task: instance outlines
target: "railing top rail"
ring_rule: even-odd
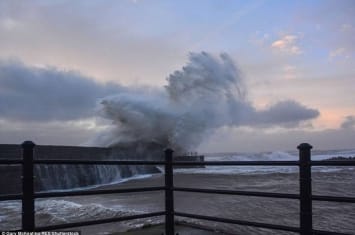
[[[0,165],[15,164],[23,164],[23,160],[21,159],[0,159]]]
[[[176,191],[190,192],[203,193],[217,194],[234,195],[246,196],[265,197],[275,198],[294,199],[300,199],[300,195],[299,194],[277,193],[263,192],[253,191],[244,191],[230,190],[212,189],[194,188],[178,187],[174,187],[173,190]],[[330,196],[316,195],[312,195],[312,200],[319,201],[338,202],[351,203],[355,203],[355,197],[350,197]]]
[[[311,165],[314,166],[355,166],[355,160],[323,160],[319,161],[311,161]]]
[[[188,161],[175,161],[171,164],[176,165],[183,165],[194,166],[205,165],[226,166],[299,166],[301,162],[297,161],[198,161],[194,162]],[[311,166],[355,166],[355,160],[319,160],[315,161],[310,161]]]
[[[188,165],[193,166],[204,165],[225,166],[297,166],[299,165],[299,161],[199,161],[194,162],[186,161],[175,161],[171,164],[176,165]]]
[[[350,235],[352,234],[344,233],[329,231],[317,230],[313,230],[313,234],[316,235]]]
[[[58,159],[54,160],[44,159],[37,159],[32,161],[35,164],[72,164],[93,165],[162,165],[166,164],[165,161],[152,161],[132,160],[84,160],[64,159]]]
[[[348,197],[332,196],[317,195],[313,195],[311,196],[312,200],[320,201],[335,202],[340,202],[351,203],[355,203],[355,197]]]
[[[2,194],[4,195],[0,195],[0,201],[16,200],[22,200],[23,196],[22,194]]]
[[[65,159],[37,159],[33,160],[33,164],[67,164],[98,165],[114,165],[118,164],[125,165],[162,165],[166,164],[166,161],[154,161],[132,160],[87,160]],[[297,166],[300,164],[299,161],[198,161],[194,162],[190,161],[173,161],[172,165],[185,166],[199,166],[203,165],[226,166]],[[313,166],[355,166],[355,160],[321,160],[313,161],[313,160],[309,163]],[[23,159],[0,159],[0,165],[13,164],[23,164]]]

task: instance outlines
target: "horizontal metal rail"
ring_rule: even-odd
[[[162,165],[166,164],[165,161],[150,161],[130,160],[83,160],[63,159],[50,160],[46,159],[45,160],[39,159],[33,160],[34,165],[35,164],[71,164],[78,165],[76,164],[89,165]]]
[[[323,160],[321,161],[311,161],[310,165],[311,164],[313,166],[355,166],[355,160]]]
[[[100,219],[88,221],[76,222],[64,224],[54,225],[43,227],[37,227],[36,226],[35,231],[45,231],[61,229],[77,227],[93,225],[108,223],[118,222],[143,218],[162,216],[166,214],[165,211],[148,213],[143,214],[135,215],[119,217],[103,219]]]
[[[317,230],[313,230],[313,235],[353,235],[351,234],[346,233],[334,232],[329,231]]]
[[[203,193],[219,194],[230,195],[237,195],[248,196],[263,197],[280,198],[291,199],[300,199],[300,195],[298,194],[275,193],[261,192],[249,191],[245,191],[225,190],[205,189],[191,188],[178,187],[174,187],[173,190],[176,191],[188,192]]]
[[[296,227],[287,226],[281,225],[277,225],[264,223],[239,220],[223,218],[208,216],[194,214],[178,212],[175,212],[174,215],[184,217],[197,219],[206,220],[212,221],[225,223],[242,225],[247,226],[257,227],[271,229],[287,231],[294,232],[300,232],[300,228]]]
[[[205,161],[197,162],[199,161],[194,162],[186,161],[175,161],[171,164],[176,165],[184,165],[193,166],[206,165],[227,166],[299,166],[299,161]],[[320,161],[311,161],[311,165],[314,166],[355,166],[355,160],[324,160]]]
[[[215,194],[234,195],[248,196],[263,197],[277,198],[292,199],[300,199],[300,195],[298,194],[276,193],[262,192],[252,191],[246,191],[226,190],[210,189],[192,188],[178,187],[174,187],[173,190],[176,191],[186,192],[205,193]],[[324,196],[312,195],[312,200],[319,201],[338,202],[355,203],[355,197],[350,197],[328,196]]]
[[[0,201],[15,200],[22,200],[23,196],[22,194],[6,194],[4,195],[0,195]]]
[[[159,165],[163,165],[167,163],[164,161],[152,161],[130,160],[85,160],[63,159],[37,159],[32,161],[35,164],[85,164],[102,165]],[[175,161],[171,164],[176,165],[180,165],[195,166],[204,165],[227,166],[285,166],[298,166],[300,161],[203,161],[199,162],[183,161]],[[311,161],[311,166],[355,166],[355,160],[325,160],[323,161]],[[23,159],[0,159],[0,164],[23,164]]]
[[[324,196],[316,195],[312,195],[312,200],[320,201],[337,202],[338,202],[355,203],[355,197],[347,197],[331,196]]]
[[[122,189],[102,190],[84,190],[86,191],[80,190],[75,191],[59,192],[43,192],[35,193],[34,196],[36,198],[61,197],[72,196],[97,195],[108,194],[129,193],[136,192],[141,192],[156,191],[165,190],[165,186],[160,186],[162,187],[152,187],[132,188]]]
[[[299,161],[205,161],[197,162],[199,161],[194,162],[186,161],[175,161],[171,164],[176,165],[185,165],[192,166],[205,165],[226,166],[297,166],[299,165]]]
[[[23,164],[23,160],[21,159],[0,159],[0,165],[15,164]]]

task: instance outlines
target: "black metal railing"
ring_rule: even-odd
[[[324,196],[322,195],[312,195],[311,172],[311,166],[355,166],[355,160],[344,161],[342,160],[320,161],[311,161],[311,145],[305,143],[298,145],[299,153],[299,161],[205,161],[201,162],[179,161],[173,161],[173,150],[169,149],[165,150],[165,161],[151,161],[101,160],[97,161],[75,160],[38,160],[33,158],[35,144],[30,141],[25,141],[22,145],[23,153],[22,160],[0,159],[0,164],[22,164],[22,194],[8,195],[0,195],[0,201],[9,200],[22,200],[22,231],[44,231],[107,223],[117,222],[142,218],[161,216],[165,216],[165,235],[174,235],[175,220],[175,216],[204,220],[255,227],[285,231],[296,232],[302,235],[320,234],[321,235],[333,234],[346,235],[345,233],[339,233],[327,231],[314,230],[312,224],[312,201],[323,201],[334,202],[355,203],[355,197]],[[97,190],[58,192],[34,192],[34,176],[33,172],[34,164],[71,164],[100,165],[165,165],[165,186],[105,190]],[[60,197],[69,196],[78,196],[102,194],[124,193],[157,191],[160,190],[165,190],[165,210],[156,212],[127,216],[95,220],[93,221],[85,221],[40,227],[35,227],[35,217],[34,204],[36,198]],[[299,166],[300,189],[299,194],[276,193],[247,191],[225,190],[196,188],[174,187],[173,178],[173,166],[202,166],[200,165],[237,166]],[[300,201],[300,226],[296,227],[232,219],[201,215],[175,211],[174,206],[174,191],[216,194],[248,196],[291,199],[296,199]]]

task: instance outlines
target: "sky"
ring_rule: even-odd
[[[233,60],[240,71],[246,88],[246,97],[256,110],[270,110],[282,101],[293,101],[300,105],[292,106],[288,109],[304,107],[315,114],[301,120],[295,125],[282,125],[277,114],[271,116],[273,125],[221,125],[207,135],[196,150],[204,152],[295,150],[299,143],[308,142],[316,149],[336,149],[355,148],[355,2],[351,0],[293,1],[270,0],[266,1],[198,0],[194,1],[124,0],[73,0],[0,0],[0,143],[17,144],[29,139],[39,144],[68,145],[83,145],[101,132],[110,128],[110,120],[101,117],[98,110],[100,99],[119,94],[123,89],[162,90],[168,83],[167,78],[188,63],[190,53],[206,52],[217,57],[224,52]]]

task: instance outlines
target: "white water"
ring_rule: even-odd
[[[259,174],[282,173],[297,173],[299,169],[297,166],[207,166],[204,168],[177,169],[174,171],[178,173],[217,174]],[[293,153],[289,152],[275,151],[277,152],[265,153],[229,153],[209,155],[205,156],[205,161],[296,161],[300,158]],[[336,151],[332,150],[327,152],[325,151],[321,154],[312,154],[312,160],[316,161],[329,159],[340,156],[348,158],[351,157],[355,157],[355,150],[345,150]],[[353,170],[355,167],[345,167],[327,166],[321,167],[312,167],[312,172],[333,172],[346,169],[349,170]]]
[[[81,204],[67,200],[59,199],[60,200],[50,199],[44,200],[37,200],[35,206],[36,220],[39,221],[41,226],[45,226],[51,224],[61,224],[76,221],[85,221],[94,220],[100,218],[108,218],[132,215],[138,213],[142,213],[144,212],[125,208],[118,205],[114,205],[110,207],[106,207],[98,203]],[[18,229],[20,226],[19,216],[21,212],[21,202],[17,201],[10,202],[0,202],[0,230],[5,230]]]
[[[51,224],[61,224],[76,221],[83,221],[94,220],[100,218],[108,218],[132,215],[145,212],[118,205],[113,205],[109,207],[101,205],[100,202],[95,203],[83,204],[64,199],[42,199],[36,201],[35,205],[36,221],[41,221],[40,225],[45,226]],[[19,229],[21,225],[20,217],[21,211],[21,201],[0,201],[0,230],[12,230]],[[77,190],[84,190],[93,189],[99,187],[113,185],[133,180],[148,178],[152,176],[151,174],[143,174],[118,180],[105,184],[74,188],[70,189],[54,190],[49,190],[45,192],[61,192]],[[136,223],[128,221],[126,224],[127,228],[140,227]]]
[[[76,190],[85,190],[94,189],[98,187],[113,185],[126,182],[132,180],[142,179],[151,177],[153,175],[151,174],[139,174],[131,177],[124,178],[115,180],[108,183],[101,184],[97,184],[83,187],[77,187],[69,189],[61,189],[49,190],[45,190],[45,192],[66,192]]]

